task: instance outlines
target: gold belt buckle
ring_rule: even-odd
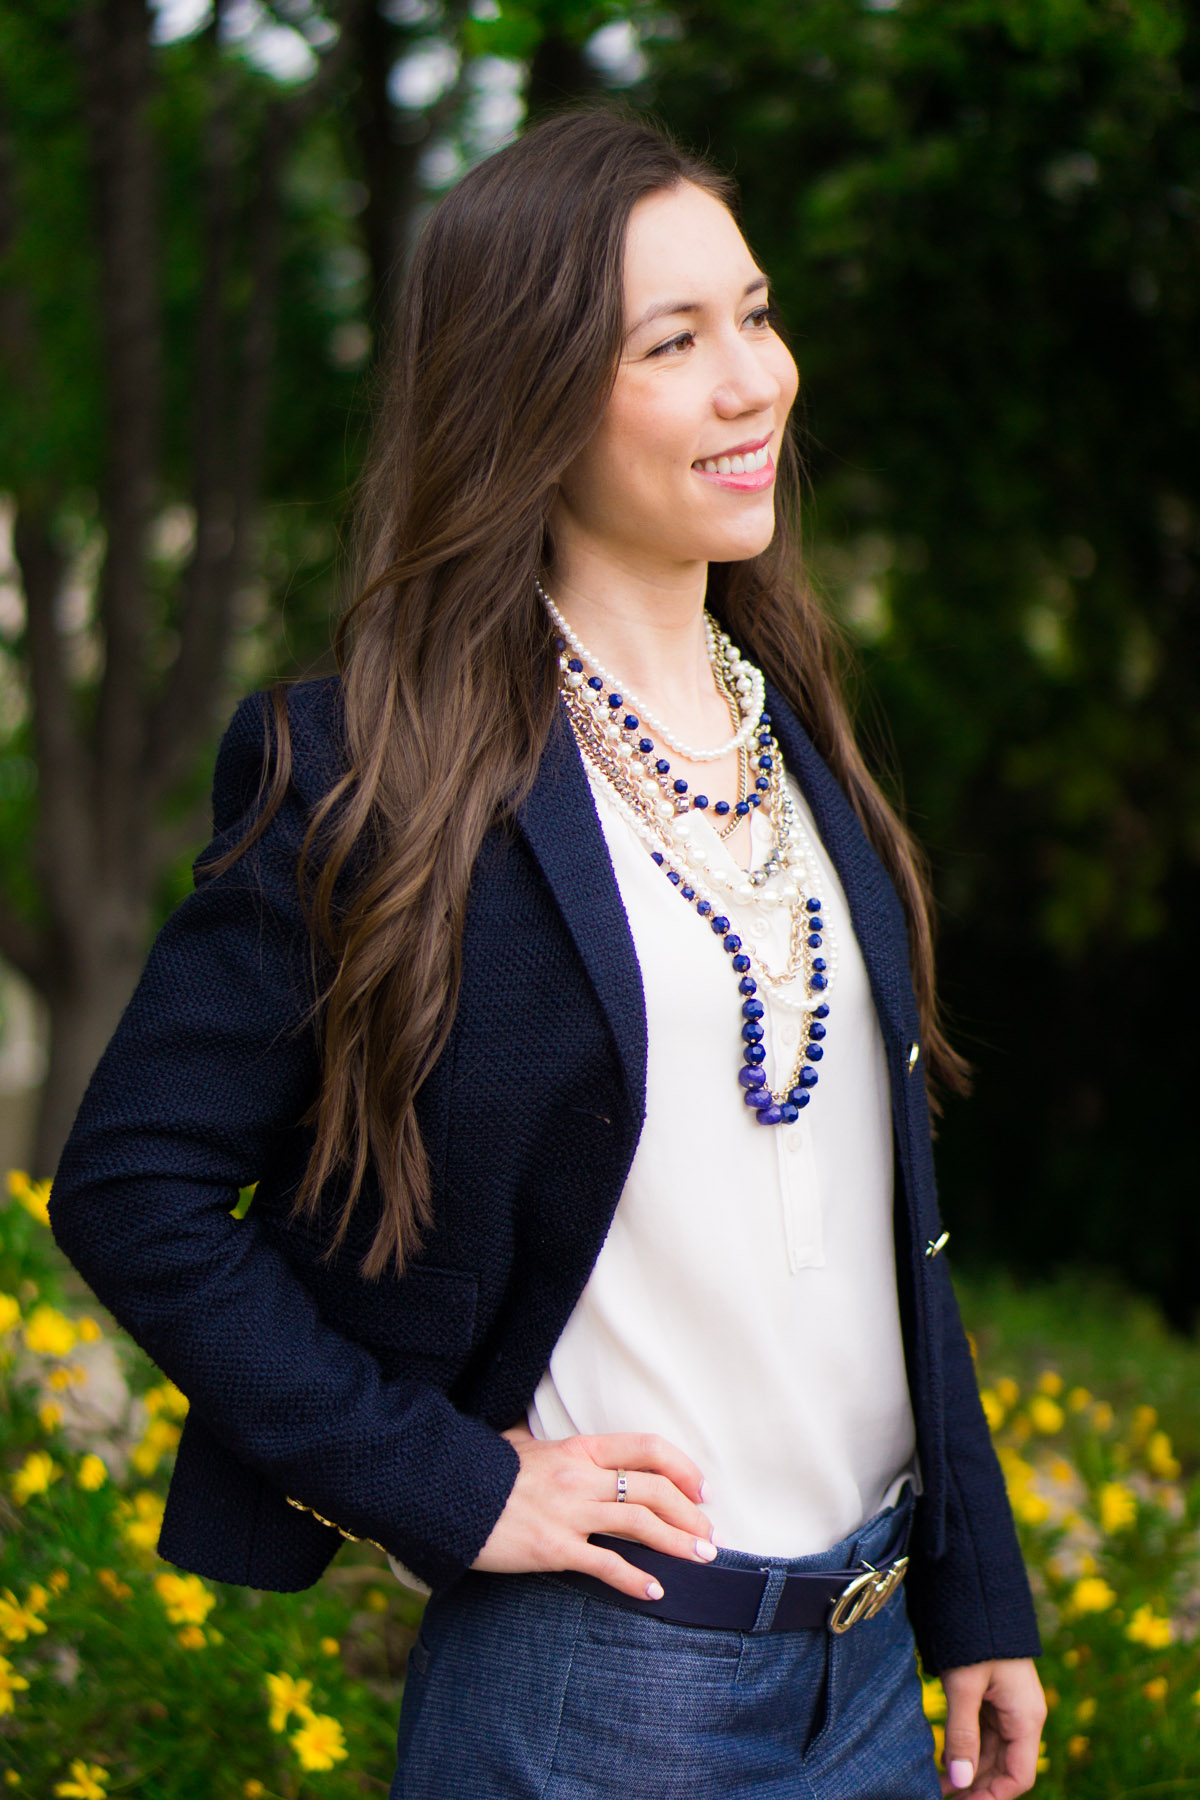
[[[883,1571],[877,1571],[867,1563],[865,1572],[852,1580],[838,1597],[831,1611],[828,1623],[830,1630],[836,1634],[843,1634],[862,1619],[873,1617],[881,1610],[905,1576],[909,1559],[904,1555]]]

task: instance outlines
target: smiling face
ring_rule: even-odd
[[[640,200],[632,211],[626,235],[624,263],[626,342],[606,412],[585,449],[564,474],[551,520],[557,563],[591,552],[653,577],[695,570],[697,564],[746,559],[763,551],[774,533],[774,467],[799,380],[794,362],[772,326],[766,283],[728,210],[712,195],[688,183]]]

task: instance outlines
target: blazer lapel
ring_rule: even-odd
[[[635,948],[583,763],[565,714],[559,706],[532,791],[517,810],[517,823],[539,864],[594,987],[614,1039],[636,1120],[644,1118],[647,1036],[644,996]]]
[[[881,1023],[897,1037],[915,1035],[915,1011],[908,965],[907,931],[903,911],[890,878],[866,837],[851,804],[782,696],[768,683],[767,704],[786,763],[805,794],[825,848],[841,880]]]

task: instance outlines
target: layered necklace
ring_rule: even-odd
[[[764,703],[765,681],[706,612],[705,631],[715,685],[729,705],[734,736],[717,749],[695,750],[679,742],[583,645],[539,583],[537,589],[558,631],[560,689],[572,730],[589,767],[613,790],[627,819],[677,893],[711,930],[730,962],[741,1000],[741,1066],[738,1077],[744,1103],[764,1126],[793,1123],[810,1101],[825,1050],[830,992],[837,972],[836,946],[821,913],[815,857],[787,791],[783,762]],[[758,810],[771,822],[771,843],[764,862],[747,871],[729,870],[706,849],[704,817],[710,809],[732,829]],[[776,971],[745,945],[721,907],[732,900],[773,913],[785,911],[790,923],[787,963]],[[763,997],[806,1016],[805,1041],[783,1085],[773,1090],[767,1077]],[[691,762],[713,761],[737,750],[739,764],[738,799],[733,803],[693,792],[658,749],[655,738]]]

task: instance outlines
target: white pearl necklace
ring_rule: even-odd
[[[742,668],[741,654],[724,633],[718,635],[710,615],[705,614],[705,630],[709,659],[716,680],[719,659],[725,661],[742,718],[742,725],[726,743],[711,749],[698,749],[682,743],[620,679],[604,668],[571,628],[540,582],[535,580],[536,591],[546,606],[556,626],[577,657],[589,665],[610,689],[620,692],[649,728],[676,754],[693,763],[715,762],[748,745],[754,736],[765,702],[765,682],[761,672],[751,663]]]

